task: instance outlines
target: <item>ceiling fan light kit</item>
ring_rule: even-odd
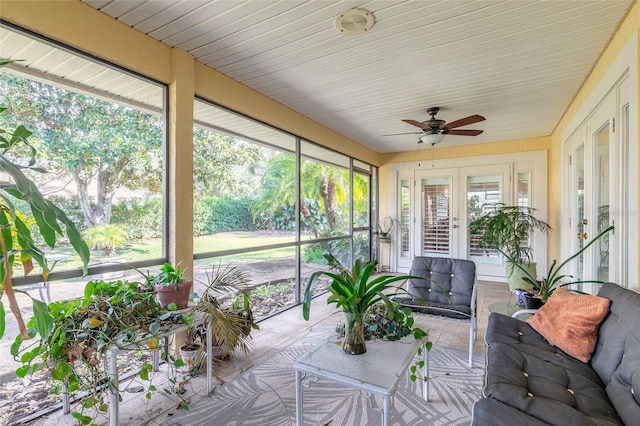
[[[448,123],[444,120],[436,119],[436,115],[440,109],[439,107],[429,107],[426,112],[432,117],[424,122],[410,119],[401,120],[407,123],[420,128],[422,132],[417,132],[390,134],[381,136],[392,136],[410,134],[416,134],[420,135],[418,143],[428,143],[432,145],[439,143],[443,140],[445,135],[470,136],[476,136],[481,134],[484,130],[466,129],[458,129],[456,128],[484,121],[484,117],[477,114],[453,121]]]
[[[444,139],[445,135],[441,133],[427,133],[427,134],[420,136],[418,144],[419,143],[426,143],[431,145],[435,145],[439,143]]]
[[[339,33],[348,34],[357,34],[365,32],[371,29],[375,22],[375,17],[372,12],[362,8],[353,8],[340,13],[334,20],[334,26]]]

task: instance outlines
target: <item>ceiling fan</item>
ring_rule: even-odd
[[[440,107],[432,107],[427,109],[427,113],[432,117],[424,122],[419,122],[415,120],[406,119],[402,120],[407,123],[421,128],[422,132],[414,132],[385,135],[382,136],[388,136],[409,134],[436,135],[439,137],[437,142],[431,142],[434,144],[442,140],[444,135],[476,136],[484,132],[483,130],[461,129],[456,128],[486,120],[481,115],[473,115],[457,120],[448,123],[444,120],[438,119],[434,116],[439,112]],[[418,143],[423,142],[422,137]]]

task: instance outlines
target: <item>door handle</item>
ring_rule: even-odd
[[[585,232],[583,233],[578,233],[577,237],[578,239],[582,239],[586,240],[588,238],[588,234]]]
[[[454,229],[459,227],[457,226],[459,225],[454,224],[452,226]]]

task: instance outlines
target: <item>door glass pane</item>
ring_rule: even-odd
[[[400,248],[402,257],[408,257],[410,254],[410,239],[409,241],[410,233],[410,188],[409,179],[401,179],[400,196]]]
[[[530,181],[531,172],[518,172],[517,190],[517,194],[518,206],[523,207],[530,207],[530,190],[531,186]]]
[[[609,226],[609,125],[605,125],[596,135],[597,163],[597,170],[598,174],[595,180],[597,199],[597,232],[600,232]],[[609,235],[607,234],[596,242],[595,248],[597,251],[594,255],[596,256],[597,274],[597,279],[603,281],[608,281],[609,275]]]
[[[358,173],[353,173],[353,189],[352,193],[353,213],[353,229],[363,229],[370,226],[370,218],[371,214],[370,210],[371,190],[371,176],[366,174]]]
[[[451,178],[428,178],[421,181],[422,187],[422,212],[423,216],[422,221],[422,254],[425,255],[450,255],[450,206]]]
[[[485,176],[469,176],[467,179],[467,224],[483,215],[488,213],[494,209],[496,204],[502,202],[502,179],[501,175],[489,175]],[[483,258],[483,261],[490,263],[499,261],[499,253],[494,249],[484,247],[482,248],[478,247],[478,242],[481,238],[481,235],[476,235],[469,239],[469,256],[478,256]]]
[[[581,250],[584,245],[584,240],[581,236],[583,235],[584,231],[585,210],[584,207],[585,200],[584,199],[584,146],[582,146],[576,150],[575,157],[575,169],[574,184],[577,192],[573,195],[576,197],[577,216],[577,226],[576,226],[578,238],[577,243],[577,251]],[[579,280],[583,279],[584,273],[584,262],[583,255],[580,256],[576,263],[576,278]]]

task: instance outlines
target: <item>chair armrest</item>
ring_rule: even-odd
[[[530,314],[532,315],[537,313],[538,309],[523,309],[517,311],[512,314],[512,317],[515,318],[520,317],[518,316],[526,314]]]

